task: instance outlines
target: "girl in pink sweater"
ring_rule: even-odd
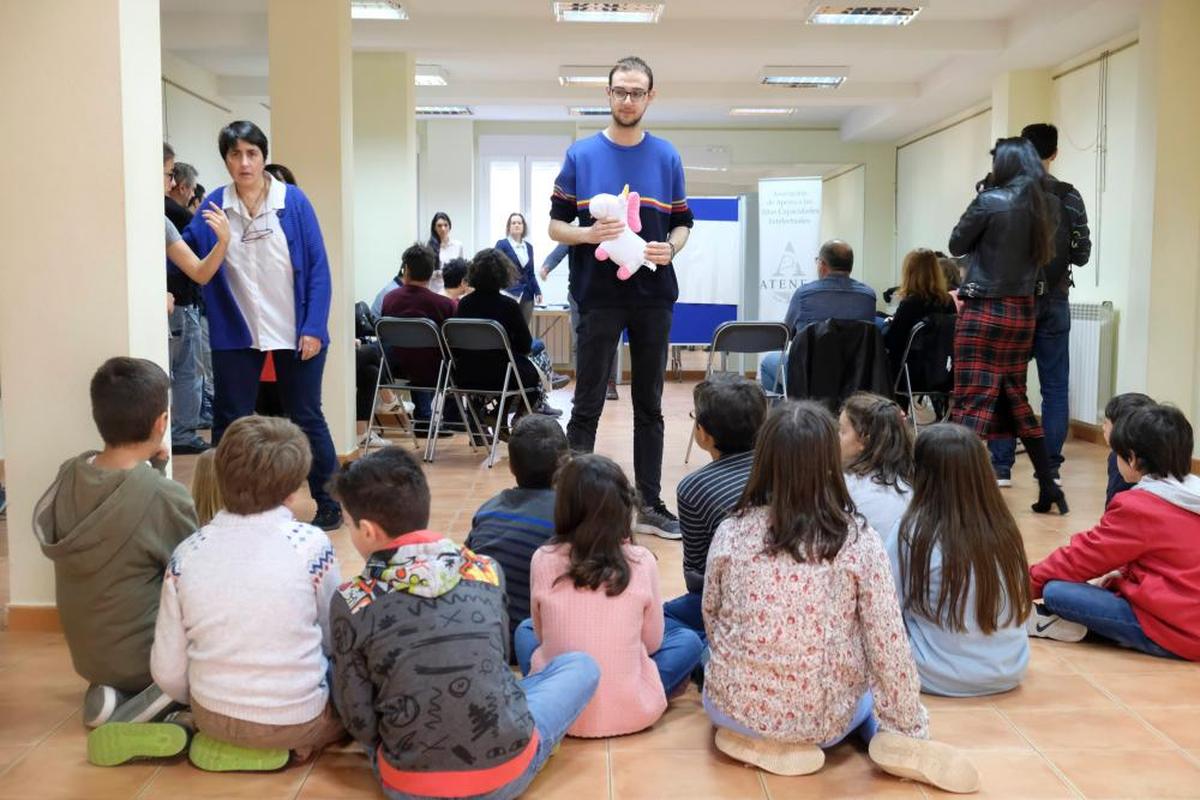
[[[538,671],[562,652],[583,651],[600,664],[601,680],[592,700],[568,730],[570,736],[603,737],[633,733],[651,725],[666,711],[668,695],[684,687],[700,659],[703,646],[695,632],[679,626],[665,631],[656,560],[650,551],[633,543],[631,524],[637,498],[621,468],[614,461],[599,455],[581,455],[565,463],[556,479],[555,538],[533,554],[530,577],[532,618],[523,621],[514,634],[514,647],[523,675]]]
[[[750,479],[736,509],[717,529],[708,558],[702,608],[711,652],[705,671],[704,705],[717,729],[716,746],[731,757],[783,775],[809,774],[822,768],[824,751],[854,733],[869,745],[870,756],[885,772],[933,784],[947,791],[970,792],[979,787],[975,767],[952,747],[928,741],[928,716],[919,699],[919,675],[912,659],[886,555],[881,541],[855,509],[842,476],[837,422],[824,406],[806,402],[777,405],[759,432]]]

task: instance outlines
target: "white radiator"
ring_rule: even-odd
[[[1069,415],[1071,419],[1097,425],[1102,422],[1104,406],[1113,395],[1114,377],[1114,342],[1115,324],[1112,302],[1106,301],[1102,303],[1070,303],[1071,328],[1069,341],[1070,361],[1069,396]]]

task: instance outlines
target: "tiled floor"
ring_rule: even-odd
[[[959,700],[927,697],[935,736],[969,750],[982,775],[982,798],[1200,798],[1200,666],[1166,661],[1096,645],[1066,645],[1035,640],[1030,675],[1019,689],[995,698]],[[241,797],[345,800],[379,796],[362,756],[348,752],[326,753],[315,762],[267,775],[212,775],[195,770],[184,760],[101,769],[86,765],[78,705],[85,685],[74,674],[61,635],[0,633],[0,799]],[[613,740],[567,740],[526,796],[575,800],[630,799],[929,797],[940,793],[888,777],[875,770],[860,747],[846,743],[829,752],[825,768],[813,777],[787,778],[769,776],[726,759],[712,748],[712,734],[694,690],[674,701],[668,713],[648,732]],[[1071,441],[1064,478],[1073,512],[1064,518],[1036,516],[1027,510],[1034,492],[1027,464],[1018,465],[1015,488],[1005,492],[1025,535],[1030,558],[1037,559],[1098,518],[1104,497],[1104,450]],[[429,469],[435,503],[432,525],[462,539],[480,502],[511,482],[503,461],[489,472],[459,438],[444,443],[437,463]],[[668,384],[666,391],[667,449],[664,478],[667,498],[688,469],[681,461],[689,430],[690,385]],[[632,470],[631,414],[624,386],[621,401],[609,404],[597,447]],[[659,557],[664,597],[683,590],[678,544],[643,538]],[[334,536],[344,575],[362,566],[344,531]],[[177,478],[190,480],[190,458],[177,464]],[[569,395],[562,393],[556,404],[566,408]],[[706,458],[696,453],[692,467]]]

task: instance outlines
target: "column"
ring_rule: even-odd
[[[337,452],[348,455],[354,448],[355,435],[353,307],[354,303],[352,186],[353,174],[351,25],[349,0],[268,0],[269,89],[271,110],[271,158],[290,167],[313,205],[323,233],[331,269],[332,299],[329,326],[331,341],[324,374],[323,406]]]
[[[89,381],[96,368],[110,356],[125,355],[148,358],[168,367],[161,168],[162,125],[159,5],[138,0],[75,0],[54,3],[0,2],[0,94],[7,110],[0,117],[0,172],[7,188],[0,198],[0,237],[7,251],[0,263],[0,384],[4,406],[11,629],[52,628],[57,625],[53,569],[40,550],[30,524],[34,503],[52,482],[62,461],[101,444],[90,413]],[[85,173],[88,192],[75,191]]]
[[[1131,279],[1129,302],[1122,324],[1130,327],[1126,350],[1119,358],[1144,370],[1143,390],[1158,400],[1174,402],[1200,428],[1200,391],[1197,358],[1200,347],[1200,161],[1194,134],[1200,126],[1200,104],[1196,103],[1195,88],[1200,76],[1200,48],[1196,48],[1195,34],[1200,28],[1200,4],[1190,0],[1157,0],[1144,7],[1139,30],[1139,76],[1131,263],[1144,265],[1141,279]]]
[[[402,251],[421,237],[417,216],[417,141],[415,111],[414,63],[412,54],[389,52],[361,52],[353,55],[354,207],[354,276],[355,298],[370,302],[381,287],[397,274]]]
[[[993,81],[991,118],[993,139],[1018,136],[1025,125],[1038,122],[1046,122],[1051,119],[1052,103],[1052,79],[1050,70],[1025,70],[1004,73]]]

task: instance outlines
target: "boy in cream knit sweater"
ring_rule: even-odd
[[[216,452],[216,473],[225,509],[175,550],[164,581],[151,660],[152,673],[159,686],[176,701],[191,704],[197,731],[188,754],[196,766],[214,771],[272,769],[286,765],[291,751],[302,760],[345,735],[329,697],[329,607],[341,577],[330,541],[321,530],[295,520],[288,506],[304,482],[312,461],[307,441],[300,429],[286,419],[243,417],[228,428]]]

